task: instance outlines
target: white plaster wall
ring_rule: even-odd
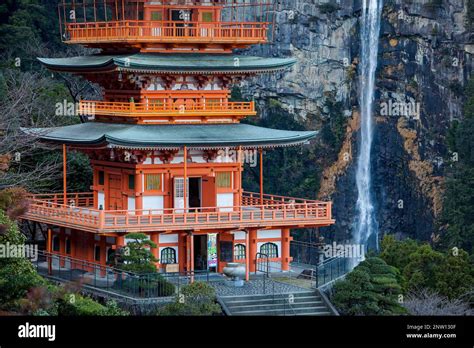
[[[244,241],[245,243],[246,237],[246,233],[244,232],[234,232],[235,241]]]
[[[136,209],[136,203],[135,205],[136,200],[135,197],[128,197],[128,211],[135,211]]]
[[[159,237],[159,243],[161,244],[165,244],[178,243],[178,234],[160,234]]]
[[[148,210],[153,210],[152,213],[154,215],[159,215],[163,213],[160,209],[163,209],[164,205],[164,197],[162,196],[143,196],[143,211],[144,209],[143,215],[149,215],[149,211],[145,211]]]
[[[257,239],[262,239],[277,238],[281,238],[282,234],[281,230],[259,230],[257,233]]]
[[[221,194],[217,194],[217,207],[226,207],[219,210],[222,212],[226,212],[233,211],[234,201],[234,194],[232,193],[219,193]]]
[[[100,209],[101,204],[102,206],[105,211],[105,196],[104,192],[98,192],[98,202],[97,209]]]

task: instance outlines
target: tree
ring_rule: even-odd
[[[428,244],[421,244],[409,239],[402,241],[398,241],[392,236],[386,236],[382,242],[382,249],[380,257],[390,265],[399,268],[402,276],[399,282],[403,285],[404,292],[422,291],[424,288],[437,293],[441,296],[445,296],[451,299],[459,297],[471,291],[474,287],[474,269],[468,253],[461,249],[454,248],[445,252],[436,251]]]
[[[387,265],[381,258],[368,258],[347,275],[346,279],[335,284],[333,291],[332,300],[334,304],[343,315],[396,315],[405,314],[406,310],[398,303],[399,296],[402,292],[401,286],[398,282],[399,275],[399,271],[394,267]]]
[[[441,222],[443,234],[441,240],[441,247],[446,250],[456,247],[472,253],[474,245],[474,214],[472,214],[474,207],[474,143],[472,135],[474,132],[474,78],[471,78],[465,89],[465,101],[463,110],[464,118],[461,122],[455,122],[451,128],[448,139],[448,144],[451,154],[450,162],[451,166],[447,178],[446,192],[444,200]]]
[[[36,286],[44,285],[45,281],[38,275],[31,262],[27,259],[23,257],[0,257],[0,306],[5,307],[9,307],[14,306],[16,301],[24,297],[30,289]],[[4,225],[4,233],[0,235],[0,245],[11,245],[20,246],[24,245],[25,238],[18,229],[16,222],[11,221],[7,216],[4,211],[0,209],[0,225]]]
[[[150,240],[146,234],[136,233],[132,233],[125,236],[129,240],[127,246],[122,249],[120,255],[121,261],[118,267],[120,269],[140,274],[153,273],[157,272],[155,264],[158,260],[153,255],[150,248],[157,248],[156,244]]]
[[[401,270],[405,268],[409,261],[409,255],[415,252],[418,248],[418,244],[415,240],[409,239],[405,239],[403,243],[396,240],[394,236],[388,235],[384,237],[381,243],[381,250],[380,257],[388,264],[397,268]]]

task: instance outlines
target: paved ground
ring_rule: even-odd
[[[245,283],[243,287],[238,288],[229,286],[224,282],[212,282],[211,284],[216,290],[216,294],[219,296],[228,296],[251,295],[261,294],[268,293],[266,294],[275,293],[287,293],[307,291],[307,289],[297,286],[289,284],[282,283],[271,280],[258,279],[254,279],[249,282]],[[264,281],[265,283],[265,289],[264,286]]]

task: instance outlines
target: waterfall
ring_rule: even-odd
[[[357,211],[356,223],[354,229],[353,242],[356,244],[362,244],[367,248],[370,244],[378,249],[378,225],[375,216],[375,210],[372,198],[371,157],[373,138],[373,108],[375,84],[375,75],[377,66],[378,48],[383,0],[363,0],[363,5],[361,23],[361,52],[360,77],[360,87],[359,100],[361,111],[361,134],[358,158],[357,162],[356,181],[358,194],[358,198],[356,207]]]

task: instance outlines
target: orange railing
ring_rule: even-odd
[[[313,200],[308,200],[299,198],[289,197],[274,195],[264,194],[262,203],[262,198],[260,193],[248,192],[244,192],[242,196],[242,203],[244,206],[253,205],[260,205],[273,206],[298,204],[315,203],[320,203],[319,201]]]
[[[333,223],[331,211],[332,206],[330,202],[324,202],[305,200],[296,201],[290,198],[278,201],[277,196],[269,196],[264,204],[252,204],[248,197],[243,199],[243,205],[238,207],[219,207],[200,209],[191,209],[185,213],[184,209],[154,209],[127,211],[107,211],[86,207],[80,204],[71,206],[55,202],[61,202],[61,194],[41,198],[37,196],[33,197],[29,211],[23,218],[35,221],[96,232],[123,232],[180,230],[193,228],[206,229],[238,228],[253,227],[272,227],[297,226],[305,227],[329,225]],[[80,198],[82,194],[78,194],[78,201],[83,203],[88,201]]]
[[[67,23],[65,27],[64,41],[74,43],[117,42],[162,42],[171,43],[175,42],[216,43],[262,43],[267,42],[269,23],[249,22],[234,23],[232,22],[199,22],[165,21],[126,20],[122,21],[95,22],[73,23]]]
[[[31,195],[30,198],[35,202],[42,202],[43,204],[58,205],[63,205],[79,207],[92,207],[94,203],[94,198],[93,193],[67,193],[66,198],[66,205],[64,202],[64,194],[60,193],[56,194],[39,194]]]
[[[166,103],[151,101],[138,103],[130,102],[116,102],[94,101],[81,101],[79,105],[79,114],[84,115],[104,115],[111,116],[132,117],[137,116],[150,118],[158,116],[170,116],[174,117],[185,116],[245,116],[249,116],[256,115],[255,106],[255,102],[198,102]]]

